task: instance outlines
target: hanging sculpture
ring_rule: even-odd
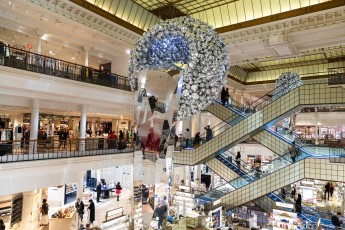
[[[228,64],[228,51],[226,46],[214,29],[205,23],[187,16],[163,21],[153,27],[145,33],[138,41],[135,49],[131,52],[131,56],[129,64],[129,77],[132,90],[136,87],[136,81],[140,71],[145,70],[163,69],[170,70],[182,70],[183,74],[183,80],[182,91],[179,104],[178,118],[185,118],[199,113],[217,98],[222,86],[225,82],[227,76]],[[183,68],[178,66],[185,66]]]
[[[294,72],[284,72],[286,73],[282,73],[280,77],[276,80],[276,84],[272,98],[272,100],[276,100],[277,99],[296,88],[302,85],[303,85],[303,83],[299,75],[300,74],[298,74]]]

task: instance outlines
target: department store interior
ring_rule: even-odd
[[[0,230],[87,230],[91,229],[114,230],[163,230],[208,229],[213,230],[278,229],[345,229],[345,0],[225,0],[221,1],[153,0],[0,0]]]

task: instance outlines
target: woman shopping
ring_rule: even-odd
[[[120,183],[119,181],[116,185],[116,186],[115,190],[116,188],[117,201],[119,201],[119,199],[121,192],[122,188],[120,184]]]

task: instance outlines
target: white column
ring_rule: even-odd
[[[82,201],[83,194],[84,180],[85,172],[81,173],[79,173],[79,175],[77,187],[77,198],[80,198]]]
[[[186,178],[188,181],[187,186],[190,187],[191,190],[191,166],[185,166],[187,167],[186,170]]]
[[[197,173],[198,183],[199,181],[198,185],[198,189],[200,190],[201,184],[201,165],[198,165],[197,169]]]
[[[85,46],[83,47],[84,51],[84,66],[88,66],[89,62],[89,52],[91,49],[91,47]]]
[[[37,142],[39,126],[39,100],[37,99],[33,99],[32,102],[31,109],[31,113],[30,132],[30,138],[29,153],[36,153],[37,147]]]
[[[318,128],[319,130],[318,124],[318,120],[319,120],[318,116],[317,107],[315,107],[315,123],[316,121],[315,126],[315,144],[317,145],[319,144],[318,135]]]
[[[80,134],[79,151],[85,151],[85,145],[86,129],[86,122],[87,117],[86,106],[84,105],[82,105],[81,111],[80,128],[79,126],[80,132]]]
[[[38,33],[37,42],[37,53],[41,54],[42,50],[42,40],[41,36],[43,35],[39,34]]]
[[[24,192],[23,195],[23,206],[22,211],[23,209],[22,217],[22,221],[20,225],[21,229],[30,230],[35,230],[39,228],[39,214],[40,216],[39,209],[39,203],[36,202],[41,202],[41,190],[34,190],[36,191]]]

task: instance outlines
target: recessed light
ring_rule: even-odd
[[[127,54],[130,54],[131,50],[128,49],[126,50]]]

